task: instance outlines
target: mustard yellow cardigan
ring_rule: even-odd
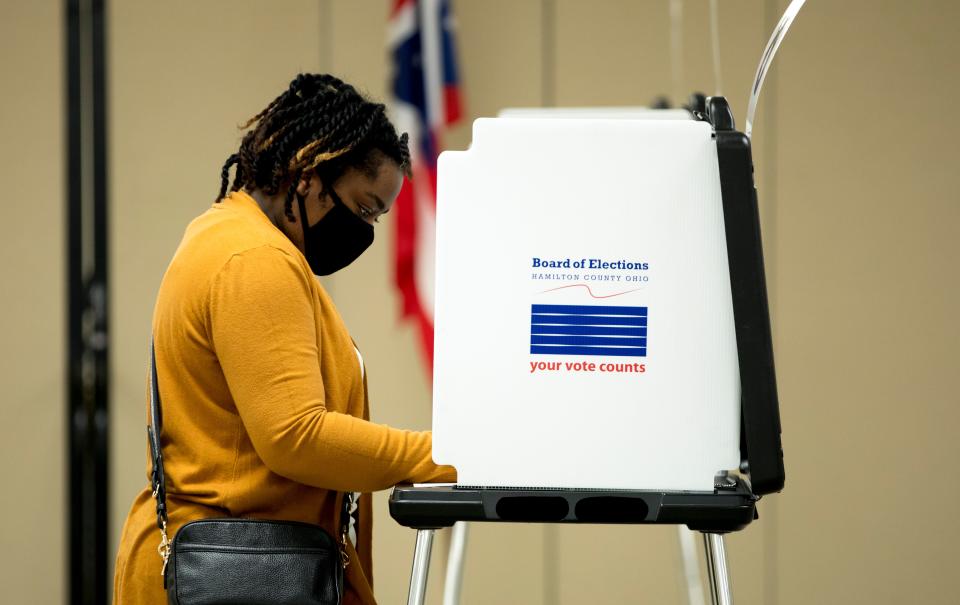
[[[186,522],[204,517],[227,516],[295,520],[319,524],[335,536],[341,491],[365,492],[360,500],[357,545],[348,545],[345,604],[372,604],[371,533],[371,491],[385,489],[400,482],[455,481],[455,471],[431,462],[431,433],[400,430],[369,422],[366,383],[356,349],[336,308],[313,275],[304,256],[244,192],[235,192],[190,223],[159,288],[153,323],[164,422],[162,440],[167,478],[170,537]],[[160,538],[150,487],[145,487],[135,499],[121,534],[114,581],[114,604],[166,604],[157,549]]]

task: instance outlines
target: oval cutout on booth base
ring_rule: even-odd
[[[552,496],[519,496],[515,497],[504,497],[497,502],[496,511],[499,518],[505,521],[538,522],[545,522],[560,521],[566,518],[569,511],[569,504],[564,498]]]
[[[639,523],[646,520],[648,513],[648,504],[641,498],[613,496],[600,496],[581,499],[575,506],[575,515],[578,521],[582,522],[603,523]]]

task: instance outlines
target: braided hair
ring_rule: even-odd
[[[293,222],[292,201],[301,175],[309,171],[316,173],[324,187],[330,186],[349,168],[359,169],[374,178],[384,156],[392,160],[410,177],[410,162],[407,133],[399,136],[386,115],[384,105],[367,100],[354,87],[331,75],[323,74],[300,74],[290,84],[288,88],[259,113],[240,127],[249,131],[244,136],[238,151],[228,157],[221,171],[221,188],[216,201],[222,200],[227,194],[230,168],[236,164],[236,173],[229,191],[260,189],[270,196],[279,193],[282,187],[287,186],[284,210],[289,221]]]

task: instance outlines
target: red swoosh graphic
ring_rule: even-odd
[[[545,293],[568,288],[578,287],[582,287],[586,289],[591,297],[595,299],[604,299],[618,296],[640,290],[643,288],[638,288],[618,293],[608,295],[600,296],[595,295],[587,284],[572,284],[542,291],[541,293]]]

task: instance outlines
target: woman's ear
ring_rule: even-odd
[[[297,186],[297,193],[301,196],[307,196],[310,191],[311,182],[314,178],[314,174],[312,169],[301,174],[300,179]]]
[[[311,191],[316,192],[316,196],[322,209],[327,209],[333,206],[332,200],[326,190],[326,186],[319,176],[314,175],[311,181],[312,186]]]

